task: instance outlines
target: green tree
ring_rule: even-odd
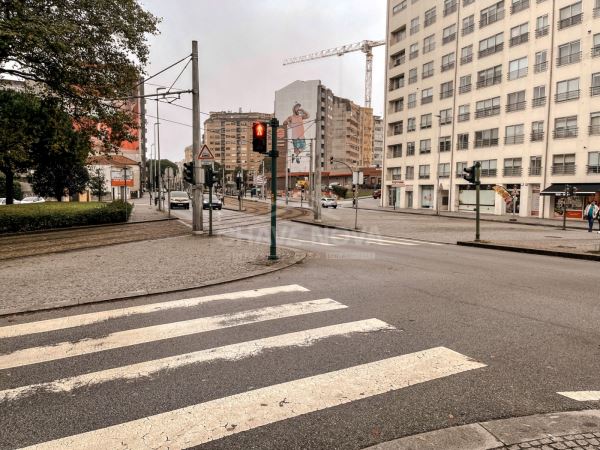
[[[150,174],[148,179],[151,180],[154,178],[154,185],[157,190],[158,188],[158,178],[154,175],[155,171],[154,167],[158,167],[158,160],[153,159],[149,160],[146,160],[146,173]],[[160,159],[160,176],[164,178],[165,172],[167,167],[171,167],[175,176],[178,172],[178,168],[177,164],[167,159]],[[152,186],[148,186],[149,190]]]
[[[103,201],[101,197],[109,193],[105,191],[106,181],[106,177],[104,173],[101,169],[97,169],[90,173],[89,183],[88,184],[91,190],[92,195],[97,196],[99,202]]]
[[[126,97],[136,84],[148,57],[147,34],[157,34],[158,19],[141,7],[137,0],[2,0],[0,4],[0,75],[10,75],[36,83],[35,89],[38,94],[61,99],[70,106],[71,114],[79,124],[97,132],[97,137],[109,147],[111,143],[131,140],[130,130],[136,127],[133,115],[110,100]],[[107,127],[96,127],[98,123],[104,123]]]
[[[22,198],[22,192],[21,185],[18,181],[14,181],[13,183],[13,187],[14,199],[21,200]],[[4,198],[7,196],[6,191],[7,193],[6,186],[6,178],[4,174],[0,173],[0,197]]]

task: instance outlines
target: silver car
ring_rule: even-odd
[[[173,208],[180,207],[186,209],[190,209],[190,199],[187,193],[183,191],[172,191],[170,194],[170,209],[175,209]]]
[[[44,203],[45,201],[46,200],[42,197],[36,196],[29,196],[31,197],[26,197],[22,199],[21,204],[38,203]]]
[[[324,208],[331,208],[329,207],[336,209],[338,205],[337,206],[337,202],[335,198],[328,197],[325,197],[321,198],[321,206]]]

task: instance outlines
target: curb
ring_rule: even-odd
[[[600,410],[585,410],[579,411],[543,414],[484,422],[443,429],[431,432],[405,437],[368,447],[369,450],[414,450],[433,449],[456,450],[494,450],[519,448],[546,449],[568,448],[564,444],[557,446],[553,444],[571,441],[578,448],[599,448],[589,441],[600,441]]]
[[[193,285],[180,288],[172,289],[139,290],[113,296],[99,297],[77,301],[68,301],[46,305],[36,305],[23,308],[16,308],[0,309],[0,318],[29,313],[55,310],[90,304],[106,303],[118,301],[137,299],[150,296],[173,293],[177,293],[207,287],[215,286],[243,280],[275,272],[303,262],[309,253],[285,247],[285,248],[291,251],[295,254],[288,260],[279,260],[274,263],[266,262],[270,265],[263,269],[250,272],[240,277],[225,277]]]
[[[457,245],[461,246],[474,247],[497,250],[524,253],[567,258],[572,259],[576,259],[592,261],[600,261],[600,255],[583,254],[564,252],[553,250],[538,249],[523,247],[519,247],[504,245],[490,243],[467,241],[458,241]]]

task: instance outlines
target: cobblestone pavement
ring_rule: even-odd
[[[541,439],[508,446],[500,447],[494,450],[520,450],[524,449],[539,450],[563,450],[567,449],[578,450],[596,450],[600,449],[600,432],[594,433],[576,434],[564,436]]]

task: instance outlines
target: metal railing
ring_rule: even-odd
[[[546,102],[546,98],[545,96],[543,97],[532,98],[532,107],[540,107],[545,106]]]
[[[422,105],[425,104],[432,103],[433,99],[433,96],[427,96],[429,97],[424,97],[421,99],[421,103]]]
[[[442,42],[443,45],[453,41],[456,39],[456,33],[453,33],[447,36],[443,37]]]
[[[468,140],[467,142],[458,141],[457,144],[457,149],[460,150],[466,150],[469,148],[469,144]]]
[[[503,170],[503,176],[507,177],[520,176],[522,175],[522,167],[504,167]]]
[[[593,8],[593,17],[596,18],[600,17],[600,7],[595,7],[597,8]]]
[[[540,176],[542,172],[542,167],[540,166],[530,166],[528,172],[530,176]]]
[[[519,69],[509,72],[508,72],[507,76],[508,80],[513,80],[521,78],[527,76],[528,70],[527,66],[524,68]]]
[[[480,50],[478,54],[480,59],[481,58],[482,58],[496,53],[502,51],[504,47],[504,42],[497,44],[484,50]]]
[[[401,174],[392,174],[391,177],[392,180],[402,180],[402,178]]]
[[[600,56],[600,45],[592,47],[591,52],[592,59],[593,58]]]
[[[499,9],[493,14],[489,14],[485,16],[486,17],[480,19],[479,24],[480,28],[482,28],[503,19],[505,16],[505,10],[503,9]]]
[[[408,174],[408,172],[405,176],[405,180],[414,180],[414,174]]]
[[[501,114],[500,113],[500,106],[495,106],[491,107],[478,110],[476,110],[475,114],[475,118],[481,118],[488,117]]]
[[[393,68],[401,65],[405,63],[405,55],[399,55],[401,56],[391,57],[390,66],[390,68]]]
[[[470,113],[463,113],[458,115],[458,121],[460,122],[464,122],[469,120],[470,118]]]
[[[530,141],[533,142],[543,141],[544,137],[544,132],[542,131],[533,131],[531,132]]]
[[[587,174],[600,174],[600,165],[588,165],[586,166],[587,172]]]
[[[591,86],[590,89],[590,95],[592,96],[596,96],[600,95],[600,85],[598,86]]]
[[[510,47],[512,47],[525,43],[529,41],[529,33],[525,33],[511,38],[510,39]]]
[[[577,137],[578,135],[578,127],[565,127],[563,128],[558,128],[553,131],[553,138],[556,139],[560,139]]]
[[[505,136],[504,143],[505,144],[507,145],[520,144],[524,143],[525,138],[524,134],[518,134],[520,135]]]
[[[450,70],[454,68],[455,64],[454,62],[450,62],[450,63],[445,64],[441,66],[441,72],[444,72]]]
[[[430,122],[428,123],[421,123],[420,125],[420,129],[428,129],[432,128],[432,123]]]
[[[425,19],[424,23],[424,27],[427,27],[431,25],[436,22],[436,16],[435,14]]]
[[[473,23],[463,28],[462,27],[461,35],[464,36],[474,32],[474,30],[475,24]]]
[[[467,84],[459,87],[459,94],[463,94],[471,91],[472,90],[472,86],[471,84]]]
[[[580,90],[572,90],[567,92],[557,93],[555,95],[555,101],[556,103],[574,100],[580,98]]]
[[[556,61],[556,65],[560,67],[566,65],[576,63],[581,61],[582,54],[581,50],[580,52],[572,53],[568,55],[562,56],[557,57]]]
[[[461,65],[463,65],[472,62],[473,58],[473,54],[471,52],[471,54],[461,57],[460,61]]]
[[[536,29],[535,34],[537,39],[538,38],[545,36],[549,34],[549,25],[546,25],[546,26]]]
[[[452,97],[454,94],[454,89],[450,89],[452,90],[441,91],[440,94],[440,99],[443,99]]]
[[[530,4],[529,0],[520,0],[512,3],[510,8],[511,14],[514,14],[529,8]]]
[[[497,176],[497,169],[480,169],[480,176],[483,177],[493,177]]]
[[[416,83],[418,79],[418,77],[416,76],[412,76],[414,77],[409,77],[408,82],[410,84]]]
[[[410,109],[415,108],[417,105],[416,99],[415,101],[408,102],[407,104],[407,108]]]
[[[589,125],[588,128],[588,135],[592,136],[596,136],[600,135],[600,125]]]
[[[506,112],[512,112],[516,111],[523,110],[526,108],[526,101],[519,101],[521,102],[507,103],[505,107]]]
[[[457,9],[457,1],[455,0],[449,4],[445,5],[443,12],[443,16],[445,17],[450,14],[454,13]]]
[[[433,68],[427,71],[424,71],[422,74],[422,79],[425,79],[430,77],[434,75],[434,70]]]
[[[548,63],[547,61],[543,61],[534,65],[534,73],[539,73],[544,72],[546,71],[548,67]]]
[[[476,86],[478,88],[488,87],[493,85],[500,84],[502,80],[502,76],[501,75],[497,75],[492,77],[481,79],[477,81]]]
[[[558,20],[558,29],[561,30],[565,28],[579,24],[583,21],[582,20],[583,13],[579,13],[568,18],[560,20]]]
[[[419,25],[415,25],[410,28],[410,35],[412,35],[418,32],[420,28]]]
[[[498,138],[488,138],[486,139],[476,139],[475,142],[475,148],[479,148],[488,147],[498,146],[499,140]]]
[[[418,50],[416,51],[414,51],[409,54],[409,58],[410,60],[414,59],[419,56],[417,55],[419,54]]]
[[[433,51],[435,48],[436,47],[435,42],[433,42],[423,46],[423,54]]]
[[[430,174],[419,174],[419,179],[421,180],[425,179],[429,179],[430,178]]]
[[[553,164],[551,168],[551,171],[552,175],[571,175],[575,174],[576,170],[576,167],[574,163],[572,164],[568,163],[570,164]]]

